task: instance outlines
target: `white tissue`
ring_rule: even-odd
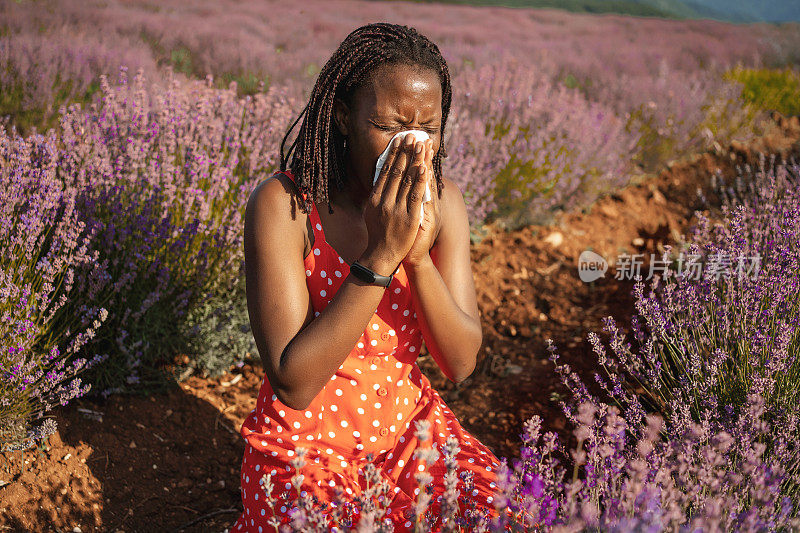
[[[373,187],[377,180],[382,167],[390,150],[391,145],[395,138],[400,137],[405,137],[405,135],[410,133],[415,136],[415,140],[424,141],[430,138],[426,131],[419,130],[405,130],[394,135],[383,152],[378,159],[373,182]],[[420,226],[424,217],[424,202],[432,200],[429,183],[426,187],[423,200],[423,205],[421,205],[420,220]]]

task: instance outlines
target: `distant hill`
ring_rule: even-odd
[[[741,23],[762,21],[773,22],[800,21],[800,0],[620,0],[415,0],[427,3],[445,3],[496,6],[520,8],[553,8],[574,12],[597,13],[613,13],[637,16],[696,19],[705,18]]]
[[[749,21],[783,22],[790,21],[800,21],[800,0],[684,0],[685,4],[710,10],[729,17],[725,20],[733,20],[737,17]]]

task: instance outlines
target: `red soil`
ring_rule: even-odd
[[[476,372],[458,387],[447,381],[424,350],[418,363],[466,428],[500,456],[518,457],[522,423],[534,413],[544,417],[545,427],[567,438],[571,435],[554,397],[565,394],[545,351],[545,338],[553,338],[564,360],[588,380],[597,367],[585,334],[601,330],[600,318],[611,315],[624,327],[632,313],[631,281],[615,281],[612,266],[606,276],[590,285],[579,280],[576,267],[579,253],[588,248],[611,260],[621,252],[650,254],[665,244],[676,242],[691,224],[695,209],[702,209],[695,192],[699,186],[708,191],[709,176],[717,170],[731,177],[736,163],[757,161],[756,152],[800,155],[800,120],[779,118],[770,133],[746,146],[737,143],[672,164],[661,172],[600,200],[587,210],[565,214],[552,226],[531,226],[508,233],[490,227],[490,235],[472,249],[473,268],[484,329],[484,343]],[[132,531],[171,530],[223,531],[240,513],[239,470],[244,444],[237,431],[254,404],[263,376],[262,367],[246,365],[219,379],[187,378],[176,391],[150,398],[114,396],[104,401],[77,400],[55,413],[59,430],[37,449],[0,455],[0,503],[0,529],[28,531]],[[87,417],[86,409],[102,413],[102,421]]]

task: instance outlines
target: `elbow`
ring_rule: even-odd
[[[275,387],[273,390],[277,398],[283,405],[292,410],[299,411],[307,409],[313,398],[309,398],[307,394],[304,394],[303,391],[296,390],[279,387]]]
[[[457,368],[451,369],[448,379],[457,385],[461,383],[469,377],[475,372],[475,356],[470,361],[466,361]]]
[[[460,384],[472,375],[476,367],[477,357],[478,354],[482,345],[482,331],[478,322],[474,343],[473,346],[478,346],[466,351],[472,354],[468,361],[465,361],[458,369],[454,369],[449,379],[456,384]]]
[[[450,377],[450,380],[457,385],[461,383],[471,376],[474,371],[475,367],[475,361],[471,365],[463,368],[460,372],[452,374]]]
[[[278,400],[286,407],[293,410],[305,410],[310,404],[313,398],[302,384],[295,380],[288,378],[285,374],[285,369],[284,365],[287,353],[285,349],[280,358],[280,363],[274,374],[274,379],[270,380],[274,393]]]

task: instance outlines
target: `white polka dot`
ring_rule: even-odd
[[[360,437],[360,432],[358,431],[353,431],[353,436],[357,438]]]
[[[318,223],[316,225],[316,229],[318,230],[322,230],[322,226]]]
[[[296,420],[293,424],[294,427],[296,428],[300,428],[301,424],[297,421]]]
[[[402,364],[401,362],[398,362],[395,364],[396,368],[401,369],[403,365]]]
[[[325,297],[326,295],[327,294],[325,290],[321,290],[320,292],[320,296]]]
[[[370,343],[372,346],[376,346],[377,344],[377,340],[374,339],[370,341]]]
[[[349,464],[345,461],[341,461],[340,465],[341,465],[342,468],[346,468],[348,465]]]
[[[311,275],[311,271],[307,269],[306,271],[306,275],[307,277]]]
[[[400,413],[397,414],[397,419],[400,420],[402,420],[402,414]]]
[[[333,453],[333,450],[329,448],[327,448],[326,451],[326,453],[331,454]]]
[[[404,309],[403,316],[407,316],[409,315],[409,311],[407,308],[405,311]]]
[[[365,449],[364,448],[364,445],[360,443],[356,445],[356,449],[361,450]]]
[[[418,466],[418,470],[421,472],[425,470],[425,466],[421,464],[421,465]]]
[[[406,327],[405,323],[400,329],[402,330],[400,331],[405,331]]]
[[[335,270],[335,272],[334,272],[336,276],[337,277],[341,277],[342,275],[340,271],[339,270]]]
[[[330,407],[331,411],[336,412],[338,411],[338,406],[334,404],[333,403]]]
[[[397,289],[396,287],[394,292],[397,294],[399,294],[401,290],[399,287]]]
[[[372,364],[371,366],[370,364],[370,369],[373,370],[377,370],[377,365]]]
[[[277,397],[274,393],[272,396],[272,400],[273,402],[277,400]]]
[[[367,398],[366,394],[361,393],[360,398],[362,401],[366,401],[367,399]]]
[[[354,387],[357,386],[357,381],[355,380],[350,380],[350,384]]]
[[[322,278],[325,278],[327,274],[326,273],[323,269],[321,272],[320,270],[320,274]]]
[[[378,427],[380,424],[381,423],[377,420],[373,420],[372,424],[374,427]]]
[[[375,442],[377,441],[377,437],[373,436],[372,436],[369,438],[370,442]]]
[[[357,344],[358,348],[364,348],[364,344],[362,342],[358,342]]]
[[[391,329],[390,329],[388,333],[389,333],[390,336],[395,336],[396,334],[395,330]]]
[[[335,438],[335,433],[332,431],[331,430],[328,434],[330,438]]]
[[[335,393],[337,396],[341,396],[343,395],[343,391],[340,389],[336,389]]]
[[[294,451],[292,450],[288,450],[287,453],[287,455],[291,457],[292,456],[294,455]]]
[[[398,308],[398,304],[394,303],[394,305],[393,303],[391,307],[394,311],[395,310]],[[310,271],[307,271],[309,274],[310,276]]]
[[[313,416],[311,412],[306,410],[305,415],[307,418],[311,418]]]
[[[279,413],[280,416],[283,417],[285,416],[285,412],[284,410],[280,410]]]
[[[320,250],[318,248],[314,248],[313,252],[315,256],[316,255],[319,256],[320,254]]]
[[[342,420],[340,423],[342,427],[347,427],[348,423],[346,422],[348,421]]]
[[[416,347],[415,346],[411,346],[409,349],[410,352],[412,352],[416,351]]]
[[[374,405],[376,409],[380,409],[381,408],[381,404],[380,402],[376,402]]]
[[[357,412],[362,415],[366,413],[365,412],[363,408],[359,407],[358,409],[357,407]]]

